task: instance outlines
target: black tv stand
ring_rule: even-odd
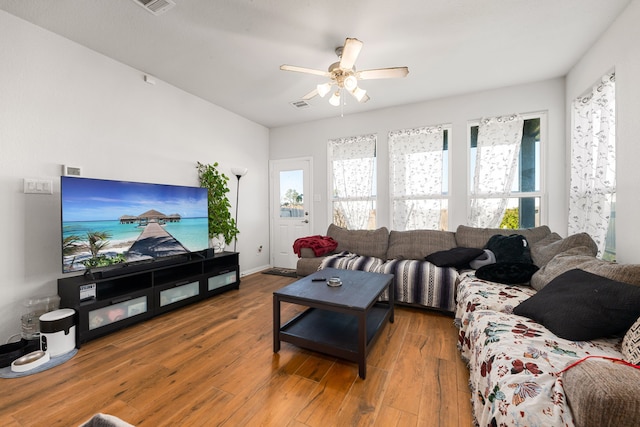
[[[152,317],[232,289],[238,289],[240,284],[239,271],[239,254],[235,252],[223,252],[205,256],[181,257],[160,262],[135,264],[101,271],[89,271],[82,275],[58,279],[58,294],[61,298],[60,307],[75,309],[77,317],[76,340],[78,348],[82,343]]]

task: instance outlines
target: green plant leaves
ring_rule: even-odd
[[[207,164],[203,164],[197,161],[197,167],[200,186],[208,189],[208,211],[209,239],[220,235],[224,238],[226,245],[230,244],[239,233],[235,221],[230,212],[231,205],[226,193],[230,191],[227,185],[229,178],[217,169],[219,163]]]

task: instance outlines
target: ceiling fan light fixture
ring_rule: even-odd
[[[317,91],[319,96],[322,97],[326,96],[331,90],[331,86],[333,86],[329,83],[324,83],[322,84],[318,84],[317,87]]]
[[[358,82],[356,77],[354,75],[350,75],[344,79],[343,84],[345,88],[349,91],[354,91],[357,87]]]
[[[363,46],[362,42],[355,38],[346,38],[344,45],[334,49],[340,61],[331,64],[326,71],[290,65],[281,65],[280,70],[290,71],[321,76],[330,80],[326,83],[318,84],[313,90],[303,97],[300,103],[307,101],[318,95],[322,97],[331,94],[329,101],[330,105],[335,106],[346,105],[345,100],[341,98],[344,92],[349,92],[359,103],[363,104],[370,100],[367,91],[358,87],[358,81],[365,80],[399,78],[406,77],[409,71],[407,66],[399,67],[356,70],[355,63]],[[338,91],[333,92],[334,85]],[[133,0],[137,1],[150,1],[148,0]]]
[[[330,97],[329,102],[332,106],[336,106],[336,107],[340,105],[340,93],[341,92],[337,91]]]
[[[366,90],[356,87],[355,89],[351,91],[352,95],[355,97],[358,102],[362,102],[366,95]]]

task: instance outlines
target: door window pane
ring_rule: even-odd
[[[304,209],[303,204],[304,200],[303,187],[303,170],[292,170],[290,171],[280,171],[280,217],[285,218],[291,217],[296,218],[304,217]]]

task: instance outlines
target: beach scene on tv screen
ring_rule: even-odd
[[[207,191],[205,188],[68,177],[61,177],[61,184],[63,272],[72,272],[124,263],[131,263],[181,255],[206,249],[208,245]]]

